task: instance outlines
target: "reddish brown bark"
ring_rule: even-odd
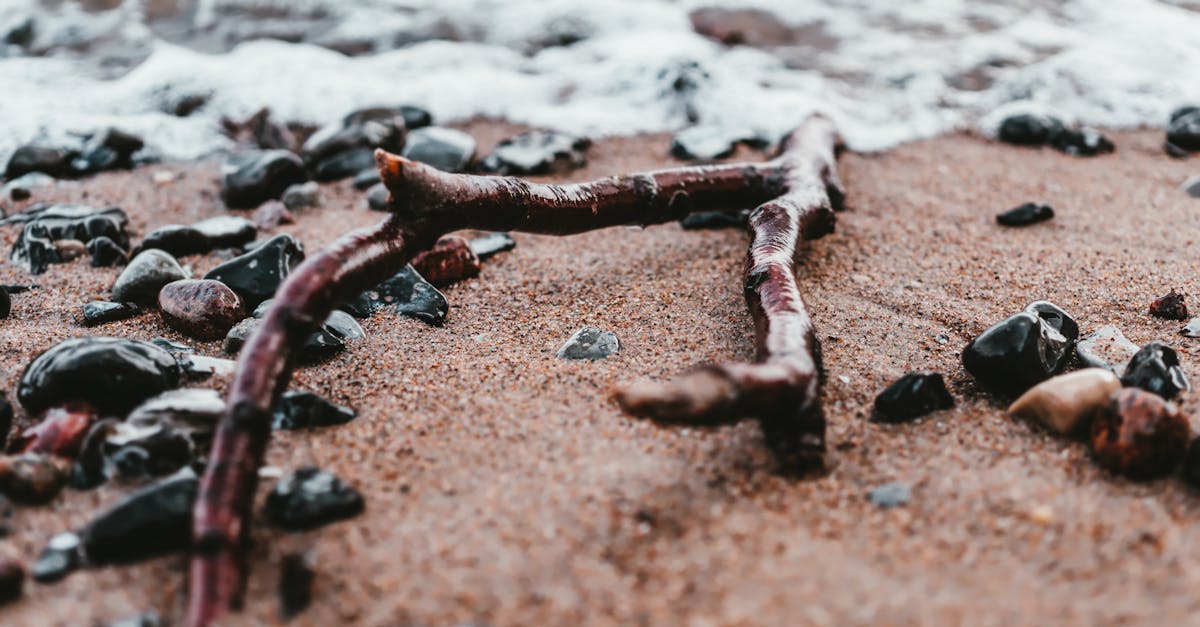
[[[748,299],[759,323],[760,365],[729,365],[710,372],[747,393],[738,397],[735,409],[758,413],[769,433],[778,422],[785,433],[813,433],[814,428],[796,430],[797,419],[819,417],[816,345],[790,266],[798,233],[815,237],[833,228],[828,191],[841,192],[833,166],[834,132],[824,118],[813,118],[790,140],[781,156],[767,163],[696,166],[607,178],[573,185],[536,184],[517,178],[449,174],[378,150],[376,156],[382,178],[392,195],[389,202],[393,215],[379,226],[349,234],[307,260],[281,286],[273,306],[243,349],[197,500],[194,521],[195,548],[190,573],[189,625],[208,625],[229,607],[239,606],[244,582],[246,531],[261,461],[269,439],[272,407],[289,381],[296,350],[335,306],[389,277],[445,233],[466,228],[567,234],[624,224],[646,225],[676,220],[693,211],[738,209],[778,199],[759,208],[755,214]],[[775,420],[769,410],[798,400],[808,403]],[[676,404],[706,406],[712,402],[685,398]]]

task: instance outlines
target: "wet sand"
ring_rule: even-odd
[[[1003,146],[964,134],[911,144],[880,155],[845,155],[840,162],[850,204],[834,234],[804,247],[799,278],[825,348],[829,472],[801,481],[776,476],[755,423],[715,429],[667,429],[623,416],[609,397],[615,386],[644,377],[667,377],[703,362],[752,358],[752,328],[739,291],[740,268],[748,238],[742,231],[682,231],[678,225],[614,229],[561,238],[517,234],[518,248],[486,262],[481,277],[446,289],[453,308],[441,329],[385,313],[364,322],[368,337],[323,366],[299,371],[293,384],[358,408],[359,419],[340,427],[276,434],[267,463],[284,471],[312,463],[333,471],[364,493],[368,511],[358,518],[299,535],[273,531],[256,515],[247,608],[227,624],[280,623],[276,589],[283,555],[311,550],[317,571],[313,605],[290,625],[510,625],[1195,624],[1200,570],[1200,499],[1176,478],[1135,484],[1099,470],[1082,443],[1065,441],[1003,414],[1004,403],[976,389],[957,357],[971,336],[1035,299],[1051,299],[1076,317],[1084,331],[1115,323],[1138,345],[1157,338],[1178,347],[1185,370],[1197,377],[1196,340],[1177,335],[1179,324],[1146,316],[1148,301],[1175,286],[1200,299],[1192,260],[1200,219],[1200,203],[1176,189],[1199,166],[1162,155],[1160,131],[1113,133],[1118,153],[1091,159]],[[106,295],[118,269],[92,269],[82,259],[35,278],[41,288],[14,296],[12,317],[0,324],[0,376],[9,390],[36,352],[65,337],[89,334],[188,341],[207,354],[219,354],[219,342],[195,344],[164,326],[155,313],[87,330],[76,323],[82,303]],[[130,567],[82,571],[53,586],[28,582],[24,599],[0,610],[0,621],[10,625],[92,625],[153,608],[176,622],[181,613],[186,561],[177,555]],[[220,215],[215,162],[105,174],[34,198],[120,204],[130,213],[135,240],[154,226]],[[67,491],[47,507],[20,507],[0,551],[32,561],[51,534],[78,526],[131,488],[109,485],[91,492]],[[892,426],[868,421],[873,396],[897,376],[917,368],[945,372],[959,405],[914,423]],[[348,182],[323,187],[323,207],[300,212],[298,224],[284,227],[313,251],[346,229],[380,220]],[[599,141],[572,181],[668,165],[666,135]],[[553,350],[584,324],[613,329],[623,344],[618,355],[592,364],[557,360]],[[999,228],[993,214],[1027,201],[1049,202],[1058,212],[1053,221],[1023,229]],[[892,480],[913,485],[911,504],[883,511],[866,500],[868,490]],[[482,121],[468,127],[486,149],[512,129]],[[0,283],[28,283],[28,274],[2,263]],[[199,274],[218,262],[210,255],[183,259]],[[172,184],[154,183],[157,171],[183,172]],[[1200,415],[1195,393],[1181,403],[1189,414]],[[18,230],[5,227],[0,242],[7,251]]]

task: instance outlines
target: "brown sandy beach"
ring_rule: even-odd
[[[960,364],[959,352],[975,334],[1035,299],[1050,299],[1076,317],[1084,332],[1113,323],[1138,345],[1158,338],[1178,348],[1185,371],[1197,377],[1196,340],[1178,336],[1179,324],[1146,316],[1148,301],[1174,287],[1198,296],[1193,259],[1200,222],[1200,203],[1176,189],[1198,166],[1162,154],[1162,131],[1113,132],[1117,153],[1085,160],[958,135],[909,144],[879,155],[845,154],[840,163],[850,205],[834,234],[805,246],[798,273],[825,352],[829,452],[825,476],[798,481],[777,476],[754,423],[718,429],[666,429],[624,416],[609,398],[613,387],[643,377],[666,378],[698,363],[752,358],[753,332],[738,283],[748,236],[739,231],[684,231],[677,225],[613,229],[561,238],[516,234],[517,248],[485,262],[481,277],[445,289],[453,307],[443,328],[386,314],[363,321],[368,337],[324,365],[299,371],[293,384],[357,408],[360,417],[345,426],[275,434],[267,464],[286,471],[310,463],[333,471],[364,494],[368,511],[357,518],[303,534],[283,534],[256,520],[247,607],[228,624],[280,623],[276,590],[283,555],[312,550],[317,572],[313,604],[290,625],[500,625],[1192,624],[1200,603],[1200,498],[1176,478],[1137,484],[1102,472],[1081,443],[1065,441],[1005,415],[1002,402],[979,392]],[[106,295],[119,269],[93,269],[82,259],[35,278],[41,288],[13,296],[13,315],[0,325],[0,378],[10,390],[33,355],[65,337],[92,334],[185,341],[214,356],[220,342],[196,343],[163,326],[156,313],[87,330],[77,323],[82,303]],[[24,599],[0,610],[0,622],[15,625],[87,625],[151,610],[178,618],[185,588],[185,558],[176,555],[129,567],[82,571],[53,586],[28,582]],[[120,205],[130,214],[132,233],[221,214],[215,160],[196,165],[152,165],[35,193],[34,199]],[[84,524],[98,507],[118,500],[130,487],[107,485],[91,492],[66,491],[47,507],[19,507],[0,551],[32,561],[51,535]],[[959,405],[914,423],[894,426],[869,422],[872,399],[890,380],[918,368],[946,373]],[[315,251],[349,228],[380,220],[347,181],[322,187],[323,207],[299,212],[297,224],[283,227]],[[668,135],[599,140],[572,181],[665,166]],[[578,363],[555,359],[553,350],[585,323],[614,330],[622,351],[604,361]],[[1023,229],[1003,229],[993,215],[1027,201],[1050,202],[1058,214],[1052,221]],[[910,505],[885,511],[866,501],[867,491],[891,480],[914,487]],[[485,151],[514,127],[480,121],[467,126]],[[0,263],[0,283],[29,283],[27,273]],[[184,259],[198,275],[218,262],[209,255]],[[1180,400],[1185,412],[1200,417],[1194,392]],[[174,183],[154,183],[158,171],[179,172]],[[18,230],[0,230],[5,251]]]

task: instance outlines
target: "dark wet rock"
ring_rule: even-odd
[[[573,334],[556,352],[557,357],[570,360],[592,360],[601,359],[616,353],[619,349],[619,340],[613,332],[590,326],[584,326]]]
[[[901,422],[911,420],[938,410],[954,407],[954,400],[947,389],[941,373],[932,372],[907,373],[885,389],[875,398],[875,408],[878,419],[885,422]]]
[[[1196,198],[1200,198],[1200,176],[1193,176],[1180,185],[1180,189],[1186,193],[1191,197]]]
[[[216,390],[199,388],[185,388],[165,392],[143,402],[130,412],[124,423],[139,428],[165,424],[170,424],[185,434],[199,445],[205,443],[215,430],[217,424],[225,409],[225,402]]]
[[[186,550],[190,544],[192,511],[198,488],[198,479],[189,470],[155,483],[133,493],[93,520],[81,534],[83,550],[89,562],[96,565],[137,562],[154,556]]]
[[[476,148],[476,140],[467,133],[453,129],[441,127],[425,127],[409,132],[403,152],[404,157],[424,163],[447,172],[464,172],[474,157]]]
[[[4,219],[0,224],[24,224],[23,230],[10,252],[10,259],[17,265],[36,275],[45,271],[49,264],[62,262],[61,258],[53,243],[59,240],[76,240],[87,243],[99,237],[108,237],[122,247],[128,244],[128,236],[126,232],[127,216],[121,209],[114,207],[100,209],[83,205],[61,204],[51,205],[40,203],[30,207],[23,212]]]
[[[1182,472],[1182,476],[1185,482],[1193,488],[1200,488],[1200,437],[1192,439],[1188,447],[1183,464]]]
[[[298,531],[312,529],[359,515],[365,509],[362,496],[331,473],[314,467],[305,467],[282,479],[268,495],[265,510],[267,516],[273,525],[289,530]]]
[[[1190,385],[1180,366],[1178,356],[1174,349],[1160,342],[1150,342],[1138,351],[1130,360],[1121,378],[1123,386],[1140,388],[1158,395],[1167,400],[1174,398],[1179,392],[1190,390]]]
[[[312,585],[315,575],[313,568],[313,560],[310,554],[289,554],[283,557],[278,591],[280,603],[280,614],[285,620],[297,615],[310,605],[312,598]]]
[[[18,284],[0,284],[0,289],[2,289],[11,295],[25,292],[40,287],[36,284],[28,284],[24,285]]]
[[[221,192],[221,198],[230,208],[252,208],[268,200],[278,198],[289,185],[306,182],[307,177],[302,159],[294,154],[285,150],[269,150],[241,154],[230,158],[223,169]]]
[[[357,148],[338,153],[322,160],[314,167],[314,178],[318,181],[335,181],[349,177],[374,164],[373,148]]]
[[[158,302],[163,321],[170,327],[190,337],[202,340],[213,340],[223,338],[231,327],[244,317],[244,309],[240,297],[221,281],[186,279],[166,284],[159,293]]]
[[[320,204],[320,187],[314,180],[306,183],[294,185],[287,188],[282,195],[281,200],[288,209],[294,211],[301,209],[315,207]]]
[[[7,290],[0,288],[0,319],[4,319],[8,318],[11,312],[11,298]]]
[[[106,414],[123,414],[145,399],[175,387],[180,381],[180,368],[174,356],[151,343],[134,340],[100,337],[84,337],[65,340],[37,356],[25,369],[17,388],[17,401],[31,414],[39,413],[49,407],[73,400],[88,402]]]
[[[149,249],[138,254],[118,277],[112,288],[113,301],[136,303],[142,305],[150,305],[155,302],[162,287],[172,282],[188,278],[188,274],[170,254],[157,249]]]
[[[136,315],[142,310],[134,303],[121,303],[106,301],[93,301],[84,305],[82,311],[82,321],[84,326],[94,326],[105,323],[127,319]]]
[[[1063,153],[1074,156],[1094,156],[1113,152],[1116,148],[1112,142],[1098,131],[1090,128],[1064,130],[1051,139],[1051,145]]]
[[[969,343],[962,353],[963,364],[979,383],[1005,395],[1018,395],[1034,385],[1062,371],[1069,361],[1073,342],[1044,318],[1031,311],[1024,311],[990,327]]]
[[[254,240],[257,234],[257,226],[248,219],[236,216],[217,216],[196,223],[190,226],[178,225],[168,225],[155,229],[144,238],[141,244],[141,250],[156,249],[161,250],[177,257],[181,256],[206,253],[219,248],[239,248]]]
[[[74,532],[64,532],[51,538],[31,569],[31,575],[33,579],[41,583],[50,583],[59,581],[63,579],[82,565],[81,538]]]
[[[1127,388],[1114,394],[1109,403],[1097,414],[1092,423],[1091,440],[1092,451],[1098,462],[1108,470],[1137,479],[1149,479],[1166,475],[1173,471],[1185,457],[1189,441],[1189,423],[1175,405],[1154,394],[1135,388]]]
[[[31,172],[6,182],[0,190],[0,196],[6,196],[15,201],[22,201],[31,197],[34,190],[54,185],[54,178],[41,172]]]
[[[122,619],[107,624],[103,627],[165,627],[166,624],[158,613],[153,610],[148,610],[140,614]]]
[[[264,203],[255,210],[252,215],[252,220],[259,229],[266,230],[271,230],[281,225],[292,224],[295,222],[295,216],[279,201],[272,200]]]
[[[25,453],[11,456],[0,457],[0,491],[14,502],[26,504],[41,504],[50,501],[58,494],[66,483],[69,473],[69,468],[66,462],[53,456],[34,453]]]
[[[390,192],[381,182],[368,189],[365,195],[369,210],[385,212],[389,211],[389,206]]]
[[[1026,203],[997,215],[996,222],[1005,226],[1024,226],[1046,221],[1054,217],[1054,210],[1050,205],[1034,203]]]
[[[1169,293],[1152,301],[1149,307],[1149,312],[1151,316],[1169,320],[1187,320],[1189,316],[1184,294],[1171,289]]]
[[[291,235],[281,234],[272,238],[245,254],[221,264],[207,273],[203,278],[219,281],[227,285],[242,298],[247,308],[255,307],[264,300],[271,298],[283,280],[299,262],[304,260],[304,252],[301,243]]]
[[[1165,153],[1169,156],[1176,159],[1184,159],[1189,155],[1188,151],[1169,142],[1164,142],[1163,147]]]
[[[511,250],[516,247],[516,242],[508,233],[500,232],[493,232],[470,240],[469,245],[478,258],[482,260],[492,256],[500,252]]]
[[[13,179],[32,172],[39,172],[54,177],[63,177],[71,174],[70,163],[77,153],[66,148],[31,145],[20,146],[13,154],[8,161],[5,171],[5,178]]]
[[[381,182],[381,178],[376,167],[369,167],[362,170],[356,174],[352,183],[354,188],[358,190],[366,190]]]
[[[0,558],[0,605],[20,599],[26,573],[20,562],[14,558]]]
[[[1060,307],[1048,301],[1034,301],[1027,306],[1025,311],[1036,315],[1052,328],[1058,331],[1069,341],[1073,343],[1079,338],[1079,327],[1076,321]]]
[[[240,122],[229,118],[221,118],[222,131],[240,145],[266,150],[294,150],[298,141],[287,125],[276,120],[272,115],[270,109],[264,107],[245,120]]]
[[[400,114],[409,130],[425,127],[433,124],[433,118],[429,111],[413,105],[399,105],[393,109]]]
[[[691,230],[735,228],[746,228],[749,211],[730,212],[718,211],[693,212],[679,221],[683,229]]]
[[[150,343],[176,356],[195,353],[195,348],[186,344],[173,341],[163,337],[157,337],[150,340]]]
[[[143,139],[134,135],[114,128],[109,128],[90,137],[78,155],[70,161],[70,173],[75,176],[82,176],[113,169],[129,169],[134,166],[133,155],[144,147]]]
[[[731,156],[734,152],[738,143],[745,141],[754,142],[753,134],[743,131],[734,131],[724,127],[702,125],[690,127],[679,132],[673,137],[670,152],[676,159],[687,160],[712,161]]]
[[[473,251],[469,243],[462,236],[452,235],[444,235],[437,240],[432,248],[421,252],[412,259],[411,265],[434,286],[442,287],[479,275],[481,268],[480,259]]]
[[[1195,151],[1200,150],[1200,109],[1193,107],[1186,107],[1177,110],[1173,113],[1167,129],[1167,142],[1185,151]]]
[[[126,420],[116,425],[105,434],[99,449],[105,477],[119,476],[128,479],[162,476],[193,464],[197,459],[197,451],[207,450],[217,423],[224,412],[224,402],[215,390],[201,389],[172,390],[148,400],[134,409]]]
[[[120,421],[114,418],[106,418],[95,422],[84,437],[78,456],[72,466],[68,484],[73,488],[79,490],[89,490],[103,484],[109,478],[106,470],[105,445],[107,437],[115,431]]]
[[[257,327],[260,321],[255,318],[246,318],[234,325],[229,331],[226,336],[223,344],[223,348],[226,353],[232,355],[237,354],[250,336]]]
[[[589,139],[561,132],[536,130],[523,133],[501,141],[494,150],[479,162],[480,171],[509,175],[537,175],[565,173],[586,165],[586,151],[592,143]]]
[[[1055,137],[1064,130],[1062,122],[1054,117],[1035,114],[1018,114],[1005,118],[1001,123],[998,130],[998,139],[1003,142],[1018,145],[1026,145],[1030,146],[1047,144]]]
[[[356,413],[353,409],[333,403],[316,394],[310,392],[288,391],[282,397],[275,410],[273,428],[284,430],[291,430],[322,427],[344,424],[356,418]]]
[[[445,296],[424,278],[409,264],[397,274],[343,306],[342,309],[359,318],[365,318],[382,309],[388,309],[402,315],[420,320],[428,324],[439,325],[443,323],[447,314],[449,305]]]
[[[351,317],[343,311],[333,311],[327,318],[324,324],[309,337],[302,349],[302,356],[306,361],[313,362],[324,360],[344,349],[346,341],[364,337],[365,333],[360,325]],[[268,310],[272,301],[268,300],[260,304],[255,310],[252,317],[243,320],[234,326],[225,337],[224,348],[227,353],[232,354],[239,352],[244,344]]]
[[[1121,331],[1114,326],[1107,325],[1080,339],[1076,346],[1076,352],[1080,362],[1086,366],[1104,368],[1110,370],[1119,377],[1124,374],[1126,365],[1135,353],[1139,352],[1139,347],[1128,340]]]
[[[911,500],[911,488],[906,484],[895,482],[881,485],[871,490],[868,494],[868,498],[871,503],[883,509],[889,509],[895,507],[907,505]]]
[[[335,310],[330,313],[325,322],[324,327],[327,331],[342,340],[348,340],[359,339],[365,337],[365,332],[356,320],[345,312],[340,310]]]
[[[90,257],[91,267],[109,267],[127,263],[129,259],[128,252],[108,236],[100,236],[87,243],[86,249]]]
[[[305,142],[303,153],[305,160],[313,170],[317,180],[330,181],[353,176],[374,164],[373,153],[377,147],[394,153],[399,152],[405,145],[406,125],[403,114],[394,108],[375,107],[351,112],[338,123],[328,125],[318,130]]]
[[[1177,108],[1172,111],[1169,117],[1169,123],[1173,123],[1187,116],[1200,114],[1200,106],[1190,105],[1185,105]]]

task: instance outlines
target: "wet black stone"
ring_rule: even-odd
[[[65,532],[52,537],[43,551],[32,567],[31,572],[33,579],[41,583],[50,583],[60,581],[82,565],[81,542],[77,534],[70,532]]]
[[[252,208],[268,200],[278,198],[287,187],[293,184],[305,182],[308,178],[302,160],[294,154],[285,150],[269,150],[245,153],[231,157],[224,168],[222,177],[221,196],[226,205],[232,208]]]
[[[273,427],[277,429],[290,430],[323,427],[344,424],[356,418],[355,410],[335,404],[311,392],[288,391],[282,397],[275,410]]]
[[[1163,145],[1164,152],[1169,156],[1173,158],[1180,159],[1186,158],[1189,154],[1188,151],[1166,140]]]
[[[1186,107],[1173,113],[1167,132],[1167,142],[1185,151],[1193,151],[1200,150],[1200,108],[1192,107]]]
[[[691,230],[735,228],[746,228],[749,211],[730,212],[718,211],[704,211],[690,214],[679,221],[683,229]]]
[[[885,389],[874,399],[877,419],[884,422],[904,422],[943,409],[948,409],[954,406],[954,400],[947,389],[941,373],[931,372],[907,373]]]
[[[72,466],[68,485],[77,490],[90,490],[106,482],[108,478],[104,448],[106,438],[116,429],[121,422],[114,418],[105,418],[93,424],[83,439],[80,450],[75,462]]]
[[[265,512],[272,525],[289,530],[298,531],[312,529],[334,522],[359,515],[365,509],[362,496],[331,473],[314,467],[305,467],[282,479],[268,495]]]
[[[279,586],[280,614],[285,620],[298,614],[310,605],[312,597],[312,585],[315,575],[311,563],[311,558],[303,554],[289,554],[284,557],[281,567]]]
[[[1179,107],[1172,111],[1169,117],[1169,123],[1173,123],[1184,117],[1196,114],[1200,114],[1200,106],[1190,105],[1185,105],[1180,107]]]
[[[1050,142],[1053,147],[1066,154],[1074,156],[1093,156],[1113,152],[1116,146],[1106,137],[1096,130],[1088,128],[1064,130],[1053,137]]]
[[[86,247],[90,257],[91,267],[109,267],[123,264],[129,261],[128,253],[112,239],[106,236],[100,236],[87,243]]]
[[[448,172],[463,172],[473,159],[476,148],[476,141],[471,135],[458,130],[441,127],[425,127],[409,132],[402,156]]]
[[[382,183],[378,183],[367,190],[366,197],[369,209],[384,212],[389,211],[389,202],[390,192]]]
[[[317,163],[314,168],[314,178],[318,181],[334,181],[350,177],[374,164],[373,148],[355,148],[331,155]]]
[[[363,169],[355,175],[353,182],[353,188],[360,190],[366,190],[381,182],[381,179],[378,171],[374,166]]]
[[[220,248],[239,248],[254,240],[257,234],[257,226],[248,219],[235,216],[218,216],[201,221],[189,226],[179,225],[168,225],[158,228],[146,235],[141,245],[141,250],[156,249],[165,251],[175,256],[180,256],[205,253]]]
[[[1048,220],[1054,217],[1054,212],[1052,206],[1030,202],[996,215],[996,222],[1005,226],[1025,226]]]
[[[17,600],[21,597],[25,573],[24,569],[17,560],[9,558],[0,558],[0,605]]]
[[[494,150],[479,162],[480,171],[509,175],[538,175],[567,172],[586,165],[586,151],[592,143],[589,139],[556,131],[539,131],[526,132],[501,141]]]
[[[611,331],[589,326],[584,326],[573,334],[559,349],[556,353],[557,357],[570,360],[594,360],[604,358],[618,352],[620,344],[617,336]]]
[[[138,136],[111,128],[94,135],[89,139],[78,156],[71,160],[70,165],[71,173],[77,177],[111,169],[130,169],[133,165],[133,154],[142,149],[144,142]]]
[[[189,470],[145,487],[131,494],[93,520],[81,534],[84,553],[90,563],[97,565],[137,562],[154,556],[186,550],[190,544],[192,511],[198,488],[196,475]]]
[[[341,121],[319,129],[306,141],[302,152],[305,160],[313,170],[315,179],[322,181],[332,181],[352,176],[374,165],[373,153],[376,148],[382,148],[391,152],[398,152],[404,147],[406,125],[403,114],[395,108],[374,107],[355,111],[345,116]]]
[[[281,199],[287,209],[294,211],[318,206],[321,200],[320,195],[320,187],[314,180],[306,183],[294,185],[285,190]]]
[[[419,107],[411,105],[401,105],[394,108],[403,117],[406,127],[410,130],[430,126],[433,122],[433,118],[429,111]]]
[[[0,224],[23,224],[24,228],[10,252],[10,261],[36,275],[44,272],[51,263],[62,261],[53,243],[59,240],[78,240],[86,243],[100,237],[107,237],[122,247],[129,245],[126,231],[127,215],[117,207],[97,208],[81,205],[39,203],[18,214],[5,218]]]
[[[107,436],[101,448],[105,463],[105,474],[134,480],[167,475],[195,462],[195,447],[188,434],[166,419],[150,420],[144,420],[139,424],[120,423]]]
[[[410,264],[392,277],[343,306],[342,309],[359,318],[365,318],[382,309],[390,309],[396,313],[417,319],[432,325],[441,325],[446,317],[449,305],[445,296],[431,284],[426,281]]]
[[[1180,366],[1178,356],[1174,349],[1160,342],[1151,342],[1147,344],[1132,357],[1121,379],[1122,384],[1127,387],[1136,387],[1158,395],[1169,401],[1182,391],[1190,390],[1190,385]]]
[[[134,257],[118,277],[112,288],[112,297],[115,302],[131,302],[143,305],[150,305],[156,302],[161,288],[172,282],[188,278],[188,274],[170,254],[158,249],[149,249],[141,252]]]
[[[1058,306],[1048,301],[1034,301],[1027,306],[1025,311],[1038,316],[1053,329],[1061,333],[1069,342],[1074,343],[1079,339],[1079,327],[1077,322],[1068,314]]]
[[[32,145],[26,145],[18,148],[9,159],[5,171],[5,178],[10,179],[16,178],[31,172],[40,172],[55,177],[68,176],[71,172],[70,164],[76,155],[75,151],[64,148]]]
[[[492,256],[500,252],[511,250],[516,247],[516,242],[508,233],[500,232],[494,232],[470,240],[469,245],[472,251],[481,260]]]
[[[308,362],[320,361],[328,358],[345,348],[345,341],[362,338],[365,334],[361,326],[345,312],[334,310],[327,318],[324,324],[308,338],[301,352],[303,359]],[[225,337],[224,348],[227,353],[234,354],[240,351],[245,342],[273,303],[273,298],[258,304],[251,317],[241,321],[231,329]]]
[[[36,414],[53,405],[72,400],[86,401],[102,412],[122,415],[145,399],[177,386],[180,379],[180,368],[174,356],[155,345],[142,341],[102,337],[84,337],[65,340],[37,356],[26,368],[18,384],[17,399],[29,414]]]
[[[93,326],[109,322],[122,320],[132,317],[140,312],[140,308],[134,303],[121,303],[106,301],[93,301],[83,305],[82,314],[84,326]]]
[[[1017,114],[1004,119],[1001,123],[998,130],[998,139],[1003,142],[1018,145],[1040,145],[1048,143],[1056,136],[1063,131],[1063,126],[1060,120],[1052,117],[1034,114]]]
[[[303,247],[299,241],[290,235],[280,233],[249,252],[221,264],[207,273],[203,278],[217,280],[227,285],[239,295],[248,308],[255,307],[263,301],[273,296],[276,290],[293,268],[304,259]]]
[[[1048,322],[1035,313],[1026,311],[1015,315],[988,328],[971,342],[963,351],[962,358],[965,368],[984,386],[1006,395],[1017,395],[1038,383],[1062,371],[1069,361],[1073,342]]]
[[[0,288],[0,319],[4,319],[8,318],[11,312],[11,298],[7,290]]]

